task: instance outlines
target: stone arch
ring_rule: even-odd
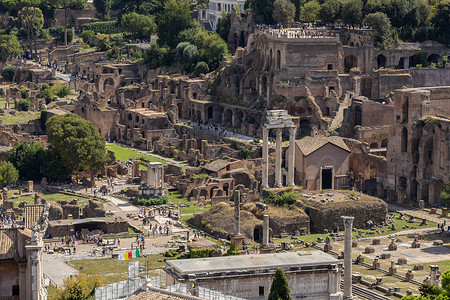
[[[354,43],[353,40],[350,44],[351,47],[354,47]]]
[[[235,117],[235,127],[241,127],[241,125],[244,119],[244,112],[240,110],[238,110]]]
[[[214,110],[214,118],[215,122],[222,122],[222,119],[224,108],[220,106],[221,107],[216,107]]]
[[[114,80],[113,78],[106,78],[103,83],[103,90],[106,90],[107,88],[115,85]]]
[[[386,66],[386,58],[383,54],[379,54],[381,55],[378,55],[377,60],[378,69],[383,68],[387,67]]]
[[[355,46],[358,47],[360,47],[359,42],[356,42]]]
[[[411,179],[410,192],[410,199],[413,201],[418,201],[418,188],[419,184],[418,184],[417,180],[413,179],[412,181]]]
[[[231,124],[232,122],[233,115],[233,111],[230,109],[226,109],[223,114],[223,123],[226,124]]]
[[[432,54],[428,56],[427,61],[428,64],[434,63],[437,64],[439,63],[440,56],[437,54]]]
[[[344,58],[344,71],[345,73],[349,73],[352,68],[356,68],[358,63],[357,61],[357,57],[353,55],[349,55]]]
[[[416,67],[416,65],[420,64],[420,57],[419,59],[418,55],[414,55],[409,57],[409,65],[410,69],[412,67]]]
[[[214,110],[213,106],[209,106],[207,109],[207,118],[208,120],[212,120],[214,117]]]
[[[200,198],[202,196],[204,196],[206,200],[207,199],[209,198],[209,193],[207,189],[202,189],[199,194]]]
[[[254,242],[261,243],[263,238],[263,229],[262,225],[257,225],[254,227],[253,234],[253,238]]]
[[[370,144],[370,149],[377,149],[378,147],[378,143],[376,142],[374,142]]]
[[[221,189],[217,186],[213,186],[210,190],[210,196],[211,198],[215,196],[221,196],[219,195],[218,194],[220,190]]]
[[[387,148],[388,144],[388,139],[386,138],[382,140],[381,144],[381,148]]]
[[[136,115],[135,118],[135,122],[138,123],[140,119],[138,115]]]
[[[398,64],[395,68],[396,69],[404,69],[405,67],[405,60],[403,57],[399,59],[399,63]]]
[[[402,130],[401,135],[401,152],[407,152],[407,151],[408,145],[407,147],[408,141],[408,134],[407,129],[405,126]]]
[[[362,123],[362,111],[361,106],[357,105],[358,106],[355,106],[354,118],[355,122],[355,126],[363,124]]]
[[[132,121],[133,118],[131,113],[129,113],[128,116],[128,120],[131,121]]]
[[[277,50],[276,64],[276,68],[279,69],[281,69],[281,54],[280,50]]]

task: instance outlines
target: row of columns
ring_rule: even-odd
[[[276,128],[276,148],[275,171],[275,187],[282,187],[282,176],[281,172],[282,158],[282,132],[283,128]],[[287,185],[291,186],[295,185],[294,180],[295,147],[295,139],[296,127],[289,127],[289,149],[288,168]],[[263,147],[262,178],[262,188],[268,188],[268,140],[269,132],[270,128],[263,128]]]

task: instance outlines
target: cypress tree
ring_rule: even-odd
[[[268,295],[268,300],[279,300],[277,299],[286,300],[292,300],[292,298],[290,292],[289,285],[285,274],[281,268],[278,268],[275,274],[275,277],[272,283],[269,296]]]

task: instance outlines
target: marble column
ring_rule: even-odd
[[[352,292],[352,228],[354,217],[345,216],[341,216],[344,222],[345,235],[344,252],[344,300],[349,299],[353,299]]]
[[[266,247],[269,246],[269,215],[264,215],[263,218],[263,236],[262,247]]]
[[[269,130],[268,128],[264,128],[262,129],[263,133],[263,137],[262,162],[262,188],[268,188],[268,138]]]
[[[289,127],[289,150],[288,171],[288,180],[287,185],[289,186],[293,186],[295,185],[294,180],[294,176],[295,176],[294,172],[295,164],[295,137],[296,129],[295,127],[291,127],[290,129]]]
[[[282,187],[281,164],[282,166],[282,128],[277,128],[276,131],[276,150],[275,171],[275,187],[280,188],[278,187]]]
[[[36,241],[32,241],[30,245],[24,246],[28,251],[28,259],[30,266],[30,275],[31,281],[28,287],[30,297],[27,299],[34,300],[43,300],[47,299],[47,294],[43,285],[42,255],[43,242],[40,238]]]
[[[431,268],[430,277],[430,284],[433,285],[438,285],[439,283],[439,266],[435,265],[430,265],[429,267]]]

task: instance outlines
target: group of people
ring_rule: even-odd
[[[193,126],[203,130],[207,130],[221,136],[225,136],[236,135],[236,129],[235,129],[231,132],[225,129],[222,129],[216,124],[208,121],[204,123],[200,120],[199,122],[193,122],[189,121],[187,125],[189,126]]]
[[[333,32],[322,30],[324,29],[312,28],[308,26],[303,26],[299,28],[285,28],[281,25],[277,24],[276,26],[256,25],[257,28],[261,31],[263,31],[273,36],[292,38],[317,38],[334,37]]]
[[[6,214],[6,211],[2,208],[4,207],[0,206],[0,228],[9,227],[16,228],[17,226],[17,220],[15,216],[11,217],[11,216]]]

